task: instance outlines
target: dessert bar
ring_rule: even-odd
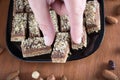
[[[86,26],[88,34],[95,32],[97,32],[101,29],[100,24],[100,16],[99,3],[96,1],[88,1],[86,5],[85,15],[86,21]]]
[[[25,39],[25,32],[27,25],[27,14],[25,13],[16,13],[18,14],[14,15],[12,23],[12,27],[11,36],[11,41],[19,42]]]
[[[23,12],[24,10],[24,1],[22,0],[14,0],[14,10],[15,14],[17,12]]]
[[[55,31],[58,32],[59,32],[58,25],[57,15],[55,11],[53,10],[48,11],[50,12],[50,14],[54,27],[55,27]]]
[[[40,34],[39,25],[36,20],[33,13],[29,13],[28,22],[29,34],[30,39],[31,38],[36,37],[40,37]]]
[[[24,0],[25,10],[27,12],[32,12],[32,10],[29,4],[28,0]]]
[[[72,45],[72,49],[76,49],[76,50],[84,48],[82,47],[87,47],[87,34],[85,28],[84,28],[82,40],[80,44],[77,44],[72,41],[71,47]]]
[[[23,40],[21,45],[23,57],[32,57],[41,55],[51,53],[51,49],[52,50],[50,46],[47,46],[45,45],[43,37],[36,37],[34,38],[29,38],[25,40]]]
[[[57,33],[56,39],[54,44],[53,51],[51,56],[53,64],[54,63],[65,63],[67,59],[68,55],[70,51],[69,44],[69,34],[68,33],[64,33],[60,32],[62,33]]]
[[[68,19],[68,16],[66,15],[62,15],[64,16],[60,16],[60,22],[61,24],[60,29],[62,32],[66,32],[70,30],[70,23]]]

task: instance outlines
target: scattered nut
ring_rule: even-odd
[[[119,80],[118,76],[112,72],[108,70],[104,70],[102,74],[106,79],[111,80]]]
[[[10,74],[9,74],[6,80],[19,80],[19,77],[18,76],[20,72],[18,71],[20,70],[14,72]]]
[[[40,80],[44,80],[41,76],[39,79]]]
[[[16,77],[11,80],[20,80],[20,79],[17,75]]]
[[[56,80],[54,75],[53,74],[49,76],[48,75],[47,80]]]
[[[61,78],[61,80],[67,80],[67,77],[63,75]]]
[[[114,70],[115,68],[115,63],[111,60],[109,60],[108,65],[109,70]]]
[[[107,23],[112,24],[117,24],[118,23],[118,19],[112,16],[106,16],[105,20],[106,20]]]
[[[35,72],[32,72],[32,78],[34,79],[38,79],[40,75],[41,74],[37,71],[33,71]]]

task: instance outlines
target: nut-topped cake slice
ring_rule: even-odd
[[[47,46],[45,45],[43,37],[36,37],[34,38],[29,38],[25,40],[23,40],[21,45],[23,57],[32,57],[41,55],[51,53],[51,49],[52,50],[50,46]]]
[[[76,49],[76,50],[84,48],[82,47],[87,47],[87,34],[84,26],[83,30],[84,28],[83,33],[82,42],[79,44],[77,44],[72,41],[71,45],[72,49]]]
[[[31,38],[36,37],[40,37],[39,25],[36,20],[33,13],[29,13],[28,22],[29,28],[28,26],[29,30],[29,37]]]
[[[88,1],[86,5],[85,15],[86,21],[86,26],[88,34],[95,32],[97,32],[101,29],[100,22],[100,16],[99,3],[98,4],[97,0],[93,1]]]
[[[60,22],[61,24],[60,29],[63,33],[64,32],[70,31],[70,23],[68,19],[68,16],[66,15],[62,15],[64,16],[60,16]]]
[[[19,42],[25,39],[25,32],[27,25],[27,14],[25,13],[17,13],[16,16],[15,14],[12,22],[12,26],[11,37],[11,41]]]
[[[28,0],[24,0],[25,10],[27,12],[32,12],[32,10],[29,4]]]
[[[23,12],[24,10],[25,5],[24,7],[24,1],[22,0],[14,0],[14,10],[15,14],[17,12]]]
[[[69,44],[69,34],[64,32],[63,34],[63,32],[59,33],[61,32],[57,33],[56,39],[54,44],[53,51],[51,56],[53,64],[54,63],[65,63],[68,57],[68,55],[70,51]]]
[[[57,17],[57,15],[55,11],[53,10],[48,11],[50,12],[50,17],[51,15],[52,22],[55,28],[55,31],[58,32],[59,32],[58,22]]]

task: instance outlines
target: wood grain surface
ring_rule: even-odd
[[[4,51],[1,55],[0,53],[0,80],[6,80],[6,77],[12,72],[17,71],[15,70],[20,70],[20,79],[23,80],[33,80],[31,77],[31,73],[35,70],[41,71],[40,72],[42,77],[46,79],[47,76],[54,73],[57,78],[57,80],[63,75],[66,75],[68,78],[68,80],[105,80],[102,76],[101,74],[103,70],[107,68],[107,63],[109,60],[113,60],[115,62],[116,66],[115,70],[113,70],[114,73],[120,77],[120,16],[116,16],[116,15],[115,11],[117,6],[120,5],[120,0],[105,0],[105,15],[111,15],[116,17],[119,21],[119,23],[114,25],[106,25],[105,28],[105,32],[104,39],[99,49],[92,55],[86,58],[80,60],[68,62],[65,64],[61,64],[43,63],[30,63],[18,60],[8,52],[6,45],[5,38],[5,32],[7,20],[8,8],[9,4],[9,0],[0,0],[0,46],[6,49]]]

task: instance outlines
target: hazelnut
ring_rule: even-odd
[[[37,71],[33,71],[35,72],[32,72],[32,78],[34,79],[38,79],[40,75],[41,74]]]

